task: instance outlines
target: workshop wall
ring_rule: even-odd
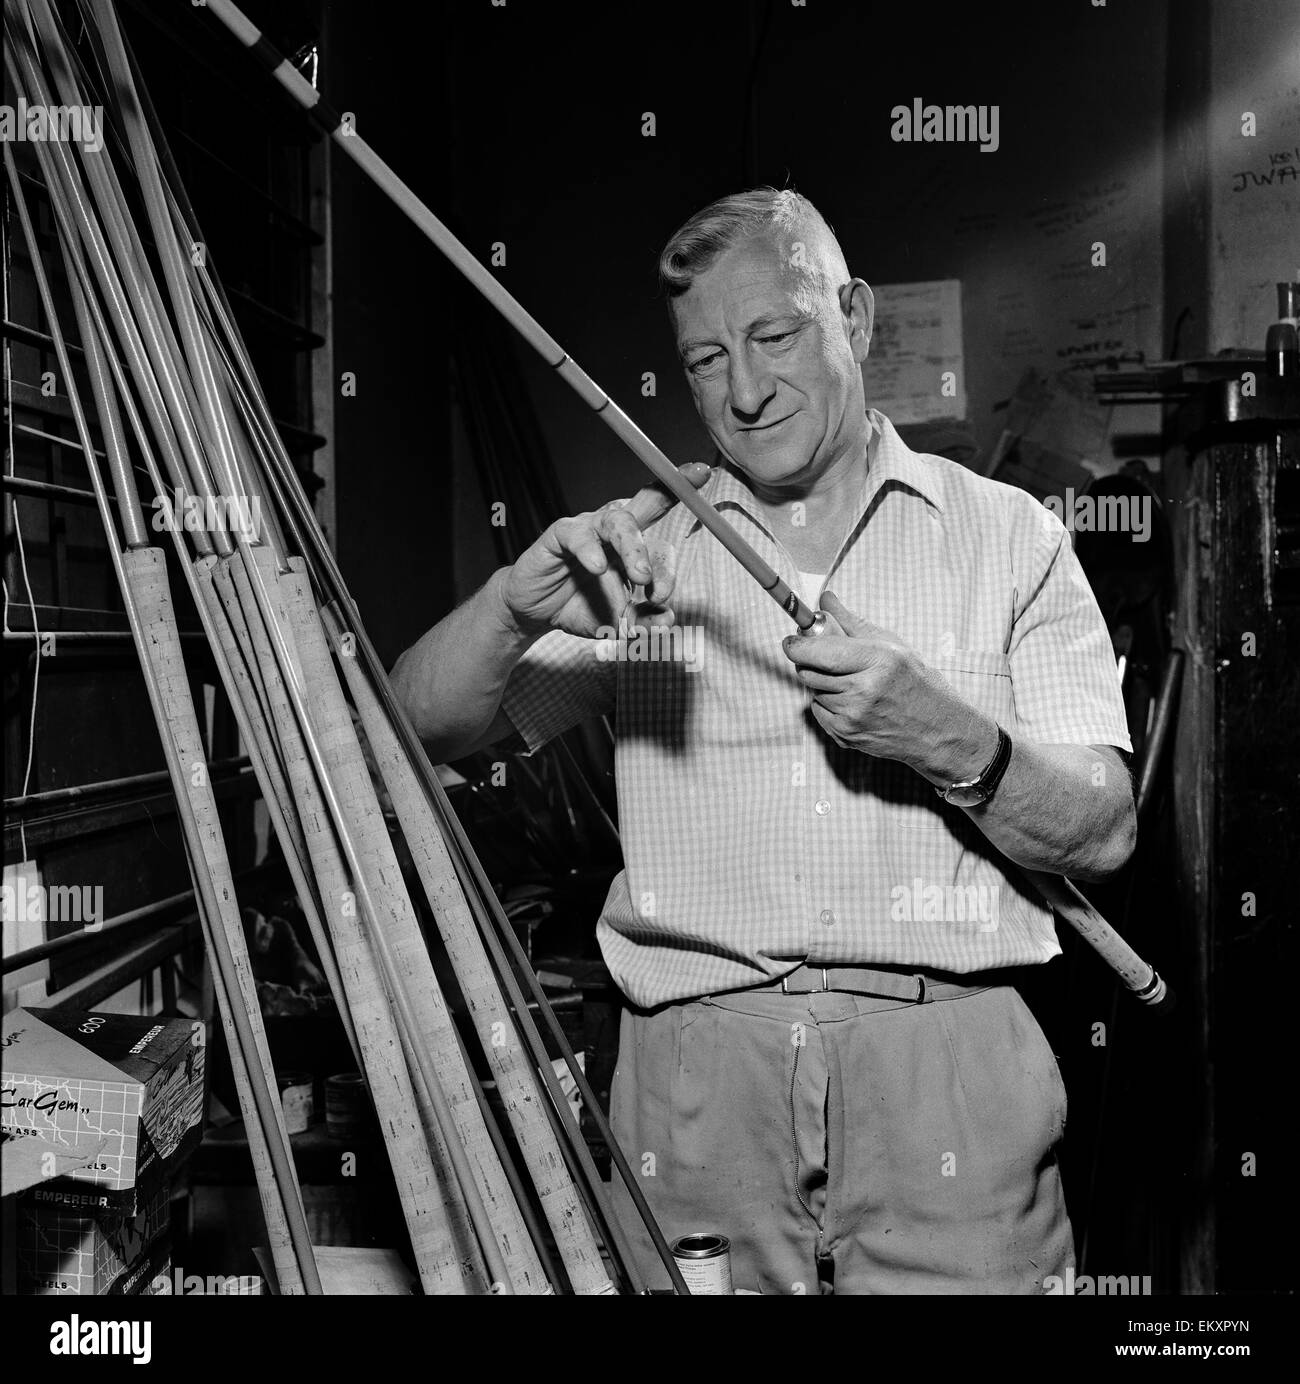
[[[1207,109],[1209,164],[1210,252],[1208,258],[1211,351],[1236,346],[1262,348],[1267,327],[1276,317],[1275,284],[1300,277],[1300,53],[1300,8],[1289,0],[1261,0],[1249,7],[1220,3],[1212,6],[1210,52],[1211,100]]]
[[[986,453],[998,439],[1000,410],[1025,370],[1093,369],[1107,359],[1158,358],[1167,350],[1161,287],[1166,3],[1136,6],[1019,8],[1005,21],[994,5],[945,14],[922,45],[916,13],[881,4],[799,7],[788,5],[635,6],[583,22],[577,6],[550,7],[544,15],[486,6],[450,7],[457,210],[472,250],[486,260],[495,241],[506,247],[501,279],[678,462],[709,452],[681,378],[655,279],[657,252],[677,224],[711,198],[752,183],[792,184],[815,200],[838,231],[853,271],[876,283],[955,278],[962,280],[967,414]],[[518,355],[573,509],[593,507],[644,483],[639,466],[523,346]],[[1000,106],[999,145],[895,143],[890,110],[915,99]],[[458,487],[457,579],[462,594],[494,565],[482,550],[483,503],[470,473]],[[527,59],[559,26],[573,58],[571,78]],[[1155,421],[1128,409],[1113,431],[1151,431]],[[1105,242],[1105,266],[1093,266],[1094,242]],[[655,397],[643,395],[644,373],[655,374]],[[653,137],[641,133],[646,112],[656,117]],[[752,75],[756,118],[746,120]]]
[[[451,479],[447,464],[448,406],[445,279],[435,251],[344,155],[332,156],[333,352],[335,381],[336,555],[380,657],[389,662],[450,607],[453,600],[448,522]],[[373,17],[365,6],[333,5],[329,7],[320,84],[356,117],[358,131],[435,206],[438,192],[422,180],[436,169],[442,146],[441,82],[393,82],[391,69],[371,41]]]

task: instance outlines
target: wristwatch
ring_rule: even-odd
[[[964,808],[979,806],[988,802],[996,790],[1010,761],[1012,750],[1012,742],[1006,731],[998,724],[998,743],[992,759],[979,775],[973,778],[952,783],[945,787],[936,786],[935,792],[946,802]]]

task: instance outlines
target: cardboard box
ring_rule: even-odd
[[[167,1020],[124,1015],[19,1008],[4,1016],[0,1078],[0,1160],[5,1194],[33,1187],[30,1197],[84,1214],[91,1211],[137,1212],[152,1197],[155,1186],[170,1176],[201,1139],[205,1064],[204,1027],[189,1020]]]
[[[26,1295],[138,1295],[146,1293],[170,1261],[170,1196],[167,1182],[158,1181],[139,1211],[86,1211],[37,1199],[46,1189],[32,1189],[17,1196],[13,1252],[16,1258],[17,1291]]]

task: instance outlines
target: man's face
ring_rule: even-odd
[[[842,311],[837,291],[843,286],[832,268],[819,277],[796,260],[818,261],[813,241],[800,242],[797,232],[789,237],[756,237],[726,250],[673,304],[678,346],[698,411],[720,452],[758,483],[777,487],[810,484],[855,447],[866,431],[860,362],[865,356],[869,325],[854,336],[854,322]]]

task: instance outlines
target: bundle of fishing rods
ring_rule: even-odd
[[[72,355],[12,147],[4,144],[5,171],[165,753],[279,1289],[292,1295],[323,1292],[259,1006],[235,887],[182,652],[164,549],[152,545],[140,485],[172,520],[166,527],[352,1049],[374,1105],[422,1289],[428,1294],[642,1293],[645,1285],[555,1070],[551,1051],[564,1059],[678,1293],[686,1290],[667,1245],[482,868],[388,682],[275,426],[110,0],[78,0],[84,44],[76,48],[52,0],[5,0],[5,64],[11,88],[31,106],[103,107],[107,139],[97,152],[56,140],[30,143],[52,216],[83,369],[74,373]],[[354,724],[354,711],[370,746],[500,1102],[509,1141],[435,976],[430,954]],[[202,512],[235,522],[188,525],[174,497],[197,500]]]

